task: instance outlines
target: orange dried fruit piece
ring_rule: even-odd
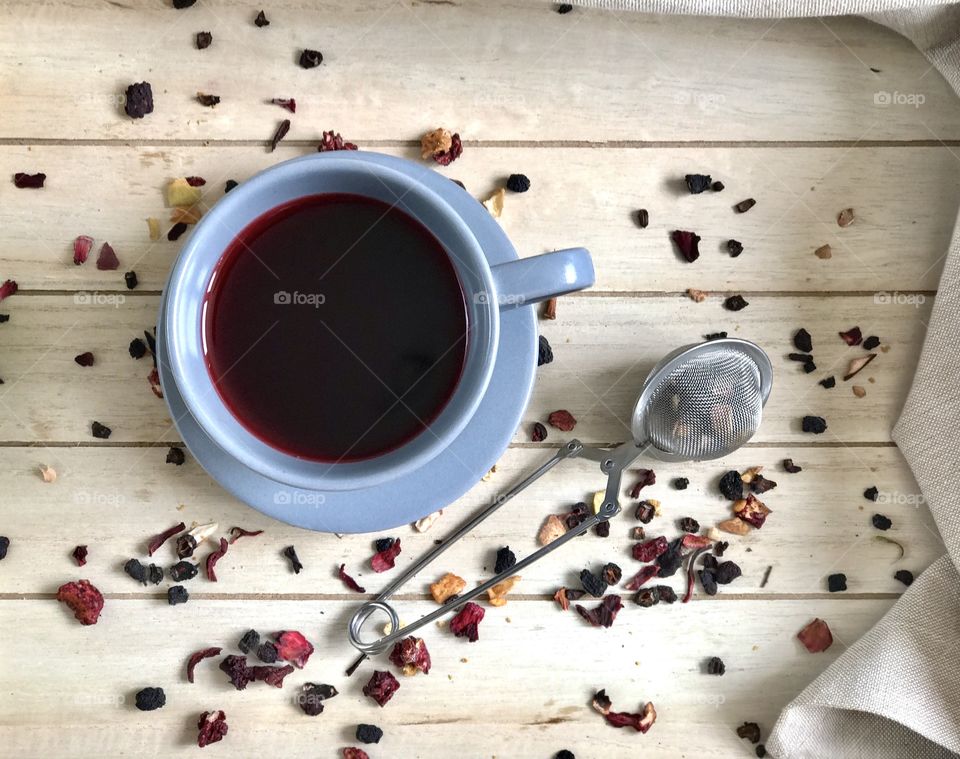
[[[430,585],[430,592],[436,603],[442,605],[451,597],[460,593],[466,586],[466,581],[462,578],[452,573],[446,573],[440,580]]]
[[[452,133],[448,130],[444,128],[439,128],[423,135],[421,139],[421,158],[426,159],[437,154],[445,152],[451,148],[452,142]]]
[[[202,215],[202,210],[197,206],[191,206],[189,207],[175,207],[172,211],[170,217],[170,222],[175,223],[196,224],[200,219]]]
[[[167,185],[166,192],[167,204],[172,207],[181,206],[192,206],[198,203],[201,199],[201,189],[190,185],[186,178],[178,178],[173,180]]]
[[[160,223],[158,218],[150,217],[146,219],[148,225],[149,235],[149,239],[152,241],[156,241],[160,239]]]
[[[498,583],[487,591],[490,605],[497,607],[504,606],[507,602],[506,596],[514,586],[521,579],[521,575],[514,575]]]
[[[707,298],[708,294],[706,291],[699,290],[694,288],[688,288],[686,292],[687,296],[692,300],[697,303],[703,302]]]
[[[717,529],[723,532],[742,536],[747,534],[750,530],[750,525],[741,519],[737,518],[733,518],[731,519],[725,520],[717,524]]]
[[[824,244],[826,245],[821,246],[814,251],[814,253],[819,259],[826,260],[832,258],[832,247],[828,244]]]
[[[554,514],[547,517],[538,534],[537,541],[542,546],[547,545],[566,533],[567,528],[563,520],[557,515]]]
[[[483,204],[494,218],[499,218],[502,214],[506,192],[504,188],[500,188],[484,201]]]

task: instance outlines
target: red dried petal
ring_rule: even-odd
[[[390,672],[384,671],[375,671],[368,682],[363,688],[363,693],[374,700],[378,705],[382,707],[391,699],[393,695],[399,688],[400,684],[397,680]]]
[[[210,647],[198,651],[194,653],[189,657],[187,665],[187,678],[189,683],[194,683],[194,670],[198,663],[204,659],[213,657],[219,655],[222,649],[219,647]]]
[[[318,147],[318,152],[323,152],[345,150],[358,150],[357,145],[349,142],[345,142],[340,134],[332,130],[330,131],[323,131],[321,143]]]
[[[576,611],[594,627],[602,627],[609,628],[614,622],[618,612],[622,609],[622,600],[620,596],[615,594],[610,594],[603,599],[598,606],[591,610],[589,610],[579,604],[575,605]]]
[[[231,527],[230,530],[231,537],[228,543],[232,544],[236,542],[239,538],[249,536],[256,536],[262,534],[264,530],[249,531],[243,528],[237,527]]]
[[[700,255],[698,247],[701,237],[694,232],[677,230],[671,233],[671,238],[676,245],[686,261],[692,263],[698,259]]]
[[[856,326],[845,332],[840,332],[839,335],[848,346],[855,346],[861,344],[863,340],[861,329],[857,326]]]
[[[739,518],[758,529],[762,527],[771,510],[763,503],[752,494],[749,494],[743,505],[738,511],[735,505],[735,512]]]
[[[661,567],[657,564],[651,564],[644,567],[625,584],[624,588],[629,591],[635,591],[640,589],[644,584],[658,575]]]
[[[563,410],[558,410],[551,413],[548,418],[548,423],[553,427],[565,432],[571,431],[575,428],[577,421],[573,415],[569,411]]]
[[[219,547],[208,555],[205,564],[206,575],[209,581],[217,582],[217,577],[215,571],[215,565],[226,553],[228,549],[228,544],[225,538],[221,537],[219,540]]]
[[[81,235],[76,238],[74,242],[74,253],[73,260],[75,265],[80,265],[86,262],[90,251],[94,242],[93,238],[85,235]]]
[[[374,571],[379,573],[394,568],[396,557],[401,553],[401,543],[400,539],[396,539],[388,548],[375,554],[371,560],[371,565]]]
[[[292,113],[296,113],[296,100],[293,98],[286,99],[280,98],[273,98],[270,102],[275,105],[283,107]]]
[[[818,653],[826,650],[833,644],[833,639],[832,634],[826,622],[819,618],[815,618],[796,635],[810,653]]]
[[[651,703],[645,705],[642,713],[609,712],[604,715],[607,722],[612,726],[617,728],[624,727],[633,727],[637,732],[646,733],[654,723],[656,719],[656,712]]]
[[[412,675],[418,670],[428,675],[431,665],[431,658],[424,641],[420,638],[409,636],[396,643],[390,655],[389,659],[394,665],[403,670],[404,674]]]
[[[294,671],[294,665],[274,666],[258,665],[251,667],[252,679],[258,681],[262,681],[277,688],[283,688],[283,679]]]
[[[641,490],[645,487],[655,484],[656,480],[656,476],[654,470],[646,469],[639,469],[638,472],[640,478],[636,484],[631,489],[629,493],[631,498],[638,498]]]
[[[289,131],[292,122],[288,119],[284,119],[278,126],[273,136],[270,141],[268,148],[268,152],[273,152],[282,139],[284,138]]]
[[[28,174],[22,172],[14,173],[14,183],[16,188],[28,188],[37,189],[43,187],[46,176],[44,173]]]
[[[0,301],[15,294],[18,290],[18,285],[16,281],[9,279],[0,284]]]
[[[84,566],[87,562],[88,547],[85,545],[79,545],[75,547],[72,555],[78,566]]]
[[[227,734],[228,730],[225,714],[222,710],[212,712],[205,712],[201,714],[198,723],[198,746],[202,748],[212,743],[218,742]]]
[[[452,633],[457,637],[467,637],[468,641],[473,642],[477,641],[479,636],[478,630],[478,626],[484,617],[485,613],[484,609],[478,605],[472,602],[467,602],[460,611],[451,619],[449,627]]]
[[[204,178],[196,176],[189,176],[185,178],[185,180],[189,186],[194,187],[204,186],[206,184],[206,180]]]
[[[56,597],[58,601],[65,603],[74,613],[76,619],[84,625],[92,625],[96,623],[103,608],[104,600],[101,592],[86,579],[62,584],[58,590]]]
[[[101,247],[96,263],[97,270],[115,270],[119,268],[119,260],[112,246],[105,242]]]
[[[345,564],[341,564],[339,568],[338,575],[339,579],[343,582],[345,586],[349,589],[359,593],[366,593],[365,588],[359,585],[356,580],[345,572]]]
[[[148,543],[148,555],[151,556],[170,538],[186,529],[185,524],[182,522],[152,537]]]
[[[159,373],[157,367],[154,367],[149,374],[147,379],[152,391],[156,397],[163,399],[163,394],[162,387],[160,383]]]
[[[274,634],[275,642],[279,657],[302,669],[313,652],[315,647],[298,631],[282,631]]]
[[[682,547],[691,549],[706,548],[711,546],[713,542],[710,538],[703,536],[688,533],[683,536],[681,542]]]
[[[449,149],[433,155],[434,160],[440,165],[447,166],[458,158],[462,153],[463,149],[461,139],[458,133],[454,133],[451,138],[451,145]]]
[[[237,690],[243,690],[253,678],[253,671],[247,664],[247,660],[245,656],[235,655],[229,655],[221,661],[219,667],[228,677],[230,681]]]
[[[647,563],[653,561],[668,550],[669,544],[667,539],[663,536],[642,543],[638,543],[633,546],[632,552],[633,558],[640,562]]]
[[[342,749],[343,759],[370,759],[367,753],[360,749],[355,747],[347,747]]]

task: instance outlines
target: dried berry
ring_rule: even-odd
[[[238,186],[239,183],[235,180],[229,179],[231,180],[226,180],[224,188],[224,194],[228,193]]]
[[[112,246],[108,243],[104,242],[100,249],[96,263],[97,270],[115,270],[119,268],[119,260]]]
[[[673,487],[677,490],[685,490],[689,485],[689,479],[685,477],[679,477],[672,480]]]
[[[802,431],[806,433],[821,434],[827,430],[827,423],[822,417],[812,416],[804,416],[802,420]]]
[[[540,422],[535,422],[532,429],[531,436],[531,442],[541,442],[547,438],[547,428]]]
[[[180,221],[173,225],[167,234],[168,241],[176,241],[187,231],[188,225],[184,222]]]
[[[431,657],[423,639],[412,636],[408,636],[396,643],[388,659],[407,676],[414,676],[418,671],[428,675],[431,667]]]
[[[874,514],[872,518],[872,523],[875,528],[884,531],[890,529],[892,522],[888,517],[880,514]]]
[[[342,749],[342,759],[370,759],[368,754],[361,749],[354,747],[346,747]]]
[[[905,585],[909,587],[913,583],[914,579],[913,573],[908,570],[899,570],[894,574],[894,578]]]
[[[832,634],[826,622],[822,619],[816,618],[801,630],[797,636],[810,653],[816,653],[825,651],[831,646],[833,641]]]
[[[125,284],[128,290],[134,290],[138,285],[138,279],[137,275],[135,271],[129,271],[124,274],[124,278]]]
[[[713,675],[721,676],[725,674],[725,663],[718,657],[712,657],[708,660],[706,668],[708,674]]]
[[[605,520],[597,523],[593,528],[594,532],[598,537],[605,538],[609,537],[610,533],[610,522]]]
[[[802,471],[801,467],[795,464],[793,460],[788,458],[783,460],[782,464],[785,471],[792,474],[798,473]]]
[[[126,88],[125,107],[126,114],[132,118],[138,119],[142,118],[147,114],[152,113],[154,108],[151,84],[145,81],[144,82],[132,84]]]
[[[135,359],[141,359],[147,352],[147,348],[145,343],[139,338],[134,338],[129,345],[128,350],[131,357]]]
[[[86,563],[88,552],[88,547],[85,545],[77,545],[72,553],[72,555],[78,566],[84,566]]]
[[[517,193],[522,193],[528,191],[531,185],[529,178],[522,174],[510,174],[505,185],[511,191]]]
[[[255,19],[254,23],[256,26],[261,28],[269,25],[270,23],[266,16],[264,11],[260,10]]]
[[[298,631],[282,631],[274,634],[275,645],[279,657],[291,663],[298,668],[302,669],[315,649],[310,642]]]
[[[383,730],[374,725],[361,723],[357,725],[356,732],[356,740],[365,744],[378,744],[383,735]]]
[[[660,568],[659,577],[671,577],[678,571],[682,564],[682,538],[678,538],[670,542],[668,549],[656,559],[656,563]]]
[[[677,599],[676,593],[671,586],[663,585],[657,585],[656,587],[660,601],[661,602],[669,604],[673,604]]]
[[[719,482],[719,488],[722,495],[729,500],[736,501],[743,498],[743,483],[740,474],[735,470],[728,470],[721,478]]]
[[[835,377],[831,376],[819,381],[818,385],[819,384],[826,389],[831,389],[836,386],[836,382]]]
[[[750,304],[739,294],[736,294],[725,299],[724,303],[724,307],[728,310],[736,312],[741,310]]]
[[[394,545],[396,538],[391,537],[377,538],[374,543],[375,552],[380,552],[388,550]]]
[[[392,569],[395,565],[395,560],[401,551],[401,543],[400,539],[396,539],[390,546],[377,552],[371,559],[371,565],[374,571],[379,573]]]
[[[203,712],[198,721],[198,746],[202,748],[212,743],[220,741],[228,733],[228,727],[224,711],[220,710],[213,712]]]
[[[66,604],[74,613],[75,618],[84,625],[92,625],[96,623],[103,608],[104,600],[100,591],[87,580],[80,580],[63,584],[58,588],[56,599]],[[3,549],[3,556],[6,555],[6,545],[10,545],[8,539]]]
[[[509,547],[501,547],[497,553],[494,573],[498,574],[505,572],[512,568],[516,563],[516,557]]]
[[[698,259],[700,254],[698,247],[701,237],[695,233],[688,231],[676,230],[671,233],[671,238],[686,261],[692,263]]]
[[[323,56],[320,51],[308,49],[303,49],[299,59],[299,65],[305,69],[310,69],[319,66],[323,60]]]
[[[186,603],[189,599],[189,592],[181,585],[170,586],[167,591],[168,599],[168,604],[172,606]]]
[[[638,498],[641,490],[645,487],[654,485],[656,482],[656,475],[654,470],[640,468],[637,471],[639,478],[630,491],[629,494],[631,498]]]
[[[485,613],[483,608],[472,602],[467,602],[455,616],[450,621],[450,630],[457,637],[466,637],[470,643],[477,641],[479,636],[478,629],[479,623],[483,620]]]
[[[185,523],[181,522],[152,537],[147,543],[148,555],[151,556],[170,538],[186,529]]]
[[[332,130],[330,131],[323,131],[321,142],[318,147],[318,152],[323,152],[347,150],[357,150],[358,148],[356,144],[349,142],[345,142],[340,134]]]
[[[699,532],[700,526],[696,519],[689,517],[683,517],[678,522],[680,530],[687,533],[695,533]]]
[[[400,684],[390,672],[384,671],[375,671],[368,682],[363,688],[363,693],[375,701],[379,706],[383,707],[391,699],[393,695],[399,688]]]
[[[271,664],[276,662],[279,658],[279,654],[276,646],[270,641],[264,641],[257,650],[257,658],[264,663]]]
[[[838,215],[837,222],[840,227],[846,227],[853,223],[855,218],[854,209],[850,208],[845,208]]]
[[[734,207],[737,213],[744,213],[748,211],[756,205],[756,201],[752,198],[748,198],[736,204]]]
[[[800,328],[794,335],[793,342],[798,351],[805,353],[809,353],[813,350],[812,342],[812,338],[809,332],[805,328]]]
[[[548,420],[549,425],[564,432],[570,432],[575,428],[577,421],[573,415],[569,411],[563,410],[558,410],[550,413]]]
[[[355,592],[362,593],[366,593],[365,588],[359,585],[355,579],[345,572],[345,564],[341,564],[338,571],[338,576],[347,588]]]
[[[18,188],[23,188],[38,189],[43,187],[46,177],[45,173],[27,174],[22,172],[14,173],[14,185]]]
[[[608,562],[602,567],[601,575],[605,583],[609,586],[613,586],[620,582],[622,575],[622,569],[614,563]]]
[[[717,583],[721,585],[726,585],[741,576],[742,572],[740,567],[735,563],[731,561],[725,561],[720,563],[714,571],[714,575]]]
[[[767,755],[766,747],[762,744],[756,746],[755,751],[756,756],[760,759],[764,759]]]
[[[170,575],[174,582],[179,582],[194,578],[198,573],[199,569],[197,565],[187,561],[179,561],[170,568]]]
[[[720,181],[715,181],[711,186],[711,190],[715,192],[720,192],[725,189],[725,185]]]
[[[735,730],[737,734],[741,739],[745,739],[755,744],[759,742],[760,738],[760,728],[758,724],[754,722],[746,722]]]
[[[143,711],[152,711],[163,707],[166,702],[165,693],[161,687],[146,687],[137,692],[135,698],[135,705],[138,710]]]
[[[710,341],[721,339],[725,339],[728,336],[726,331],[722,331],[715,333],[710,333],[705,335],[705,340]]]
[[[828,591],[832,593],[845,591],[847,590],[846,575],[842,573],[836,573],[828,576],[827,581]]]
[[[647,209],[643,208],[644,209],[639,209],[636,213],[637,225],[644,229],[649,225],[649,213]]]
[[[208,107],[213,107],[220,103],[221,99],[219,96],[197,92],[196,97],[197,101],[202,105]]]
[[[556,11],[558,14],[563,15],[570,13],[573,9],[573,5],[566,3],[561,3],[556,6]],[[566,752],[562,751],[557,755],[556,759],[567,759],[559,755],[565,753],[570,755],[569,759],[574,759],[572,754],[566,750]]]
[[[872,486],[864,490],[863,494],[864,498],[870,501],[876,502],[879,497],[879,491],[876,486]]]
[[[0,560],[3,560],[6,556],[9,548],[10,542],[9,538],[5,536],[0,536]]]
[[[207,31],[202,31],[196,33],[196,47],[201,50],[207,48],[212,44],[213,36],[211,32]]]
[[[880,339],[876,336],[869,336],[863,341],[862,346],[864,349],[872,351],[880,345]]]
[[[90,367],[94,365],[95,361],[94,354],[91,352],[85,352],[74,357],[74,361],[81,367]]]
[[[658,587],[654,587],[640,590],[635,596],[634,599],[635,603],[644,608],[649,608],[659,603],[660,597]]]
[[[718,592],[718,587],[714,573],[708,569],[703,569],[698,572],[698,574],[701,584],[704,590],[708,595],[713,596]]]
[[[552,363],[554,359],[552,349],[546,337],[540,334],[538,341],[538,366]]]
[[[583,569],[579,575],[582,586],[589,594],[597,598],[602,597],[606,591],[607,587],[607,583],[599,576],[593,573],[588,569]]]
[[[292,571],[298,575],[303,568],[303,566],[298,557],[294,546],[291,545],[284,548],[282,552],[283,556],[289,560]]]
[[[712,179],[709,175],[695,174],[687,174],[684,178],[688,190],[690,194],[699,194],[709,189],[712,183]]]
[[[620,596],[615,594],[610,594],[603,599],[598,606],[593,609],[587,609],[581,605],[577,604],[575,608],[578,613],[594,627],[600,627],[609,628],[613,623],[618,613],[622,608],[622,600]]]
[[[228,678],[237,690],[244,690],[249,682],[254,679],[252,670],[247,665],[247,661],[245,656],[233,655],[227,655],[221,662],[219,667],[228,677]]]
[[[726,245],[728,252],[731,257],[735,258],[739,256],[743,251],[743,245],[738,241],[734,239],[728,240]]]
[[[185,9],[190,7],[195,4],[196,0],[173,0],[173,7],[176,9]]]

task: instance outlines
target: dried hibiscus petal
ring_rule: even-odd
[[[16,281],[8,279],[3,282],[0,286],[0,301],[15,294],[18,290],[18,285]]]
[[[462,153],[462,144],[461,139],[458,133],[451,134],[451,143],[449,149],[441,152],[435,152],[432,157],[438,164],[446,166],[456,160]]]
[[[459,612],[450,621],[450,630],[457,637],[466,637],[469,642],[475,642],[479,639],[478,625],[483,620],[485,613],[484,609],[478,605],[472,602],[467,602]]]
[[[299,631],[281,631],[274,635],[277,651],[281,658],[292,663],[301,670],[315,649]]]
[[[618,612],[622,609],[622,600],[620,595],[612,594],[605,597],[598,606],[591,610],[589,610],[579,604],[575,605],[576,611],[594,627],[602,627],[609,628],[614,622]]]
[[[59,602],[66,603],[73,612],[76,619],[84,625],[92,625],[96,623],[103,608],[104,600],[101,592],[86,579],[62,584],[58,589],[56,597]]]
[[[260,681],[277,688],[282,688],[284,678],[288,675],[295,671],[292,665],[277,666],[257,665],[250,668],[253,680]]]
[[[100,249],[96,263],[97,270],[115,270],[119,268],[119,261],[113,248],[105,241]]]
[[[758,529],[762,527],[771,510],[751,493],[744,499],[735,502],[733,509],[737,516],[754,527]]]
[[[198,651],[192,654],[189,658],[187,664],[187,678],[189,683],[194,683],[194,671],[198,663],[204,659],[214,657],[220,654],[222,649],[219,647],[210,647]]]
[[[203,712],[200,717],[198,723],[198,746],[202,748],[212,743],[218,742],[227,734],[228,730],[225,714],[222,710],[212,712]]]
[[[573,415],[569,411],[563,410],[557,410],[549,414],[548,422],[551,426],[564,432],[570,432],[575,428],[577,421]]]
[[[210,553],[207,557],[205,564],[206,575],[209,581],[217,582],[217,577],[215,571],[215,566],[220,559],[225,555],[228,549],[228,544],[226,539],[221,537],[219,541],[219,547]]]
[[[72,554],[78,566],[84,566],[86,563],[88,552],[88,547],[85,545],[77,545]]]
[[[292,113],[296,113],[296,100],[293,98],[286,99],[282,98],[272,98],[270,103],[284,108]]]
[[[368,682],[363,688],[363,693],[375,701],[379,706],[383,707],[391,699],[393,695],[399,688],[400,684],[397,680],[390,672],[384,671],[375,671]]]
[[[633,546],[632,552],[633,558],[641,562],[646,563],[653,561],[668,549],[668,540],[663,536],[642,543],[638,543]]]
[[[404,675],[409,676],[415,675],[418,671],[425,674],[429,673],[431,665],[431,658],[424,641],[420,638],[409,636],[396,643],[389,657],[390,662],[401,669]]]
[[[625,584],[624,588],[629,591],[636,591],[647,582],[658,575],[660,571],[660,566],[656,564],[651,564],[644,567],[637,573]]]
[[[698,247],[701,237],[695,233],[690,231],[675,230],[671,234],[671,238],[686,261],[690,263],[694,262],[699,258],[700,254]]]
[[[27,174],[22,172],[14,173],[14,183],[16,188],[27,188],[38,189],[43,187],[46,177],[45,173]]]
[[[348,589],[360,593],[366,593],[365,588],[359,585],[355,579],[345,572],[345,564],[341,564],[338,571],[338,577]]]
[[[849,347],[858,345],[863,341],[862,332],[859,326],[856,326],[844,332],[840,332],[839,335]]]
[[[288,119],[284,119],[278,126],[270,141],[268,148],[268,152],[273,152],[282,139],[284,138],[289,131],[292,122]]]
[[[401,551],[401,543],[400,539],[396,539],[390,546],[377,552],[371,559],[371,565],[374,571],[379,573],[392,569],[395,565],[395,560]]]
[[[231,545],[236,542],[239,538],[249,536],[256,536],[262,534],[264,530],[251,531],[235,526],[230,528],[231,537],[229,541]]]
[[[221,661],[219,667],[228,677],[230,681],[237,690],[244,690],[249,682],[254,679],[252,669],[247,666],[247,661],[245,656],[233,655],[229,655]]]
[[[811,654],[825,651],[831,646],[833,641],[832,634],[826,622],[820,618],[815,618],[796,635]]]
[[[344,747],[342,750],[342,755],[343,759],[369,759],[369,755],[361,749],[356,747]]]
[[[656,483],[656,475],[654,470],[646,469],[640,469],[638,470],[639,479],[630,490],[629,494],[631,498],[638,498],[641,490],[645,487],[653,485]]]
[[[151,556],[170,538],[186,529],[185,524],[181,522],[168,529],[152,537],[148,542],[148,555]]]
[[[655,722],[657,715],[652,703],[648,702],[644,707],[642,712],[633,714],[624,712],[609,712],[604,715],[607,722],[612,726],[617,728],[624,727],[633,727],[637,732],[646,733]]]
[[[82,235],[75,238],[73,247],[74,249],[73,261],[75,265],[80,265],[86,262],[94,241],[90,236]]]
[[[318,147],[318,152],[323,152],[347,150],[358,150],[357,144],[345,141],[340,134],[332,130],[329,131],[323,131],[320,145]]]

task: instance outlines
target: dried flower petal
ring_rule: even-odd
[[[855,219],[854,208],[847,208],[838,213],[837,222],[840,227],[846,227],[853,223]]]
[[[450,598],[460,593],[466,586],[466,581],[462,578],[452,573],[446,573],[441,579],[430,585],[430,592],[435,602],[442,605]]]
[[[622,712],[610,712],[605,715],[606,720],[612,727],[633,727],[637,732],[646,733],[655,722],[657,715],[652,703],[647,703],[644,707],[642,713],[634,714]]]
[[[653,561],[667,550],[669,545],[667,539],[663,536],[661,536],[643,543],[638,543],[633,546],[632,551],[633,558],[640,562],[647,563]]]
[[[201,201],[202,197],[202,191],[198,188],[191,185],[186,178],[177,178],[170,181],[166,188],[166,197],[167,205],[171,207],[190,207],[195,205]]]
[[[78,566],[82,567],[87,563],[88,547],[85,545],[77,545],[72,553],[72,555]]]
[[[563,520],[557,515],[553,514],[548,516],[540,530],[537,538],[539,545],[544,546],[552,542],[567,532],[567,527]]]
[[[97,270],[115,270],[119,268],[119,261],[113,248],[105,241],[100,249],[96,263]]]
[[[575,605],[576,611],[594,627],[602,627],[609,628],[614,622],[618,612],[622,609],[622,600],[620,596],[615,594],[605,596],[598,606],[593,609],[589,610],[579,604]]]
[[[74,249],[73,261],[75,265],[80,265],[86,262],[90,251],[94,242],[93,238],[85,235],[79,235],[74,241],[73,247]]]
[[[866,394],[866,390],[863,386],[854,385],[852,387],[852,391],[855,396],[859,398],[864,398]]]
[[[467,602],[458,613],[450,621],[449,627],[452,633],[457,637],[465,637],[471,642],[477,641],[479,636],[478,626],[484,617],[485,613],[484,609],[478,605],[472,602]]]
[[[345,572],[345,564],[341,564],[338,571],[338,576],[347,588],[355,592],[362,593],[366,593],[365,588],[359,585],[355,579]]]
[[[0,301],[1,301],[15,294],[18,290],[18,285],[16,281],[8,279],[3,282],[0,286]]]
[[[832,645],[833,639],[832,634],[826,622],[820,618],[816,618],[802,629],[797,636],[810,653],[816,653],[825,651]]]
[[[400,539],[396,539],[390,546],[377,552],[371,559],[371,565],[374,571],[380,573],[392,569],[395,565],[395,560],[401,551],[401,543]]]
[[[260,681],[277,688],[282,688],[284,678],[295,671],[293,665],[275,666],[256,665],[250,668],[253,680]]]
[[[217,582],[217,577],[215,571],[215,565],[226,553],[228,549],[228,544],[226,539],[221,537],[219,541],[219,547],[208,555],[205,564],[206,575],[209,581]]]
[[[194,653],[189,657],[186,670],[188,682],[194,683],[194,674],[195,668],[200,661],[207,658],[211,658],[219,655],[222,649],[219,647],[209,647],[198,651]]]
[[[751,493],[746,499],[742,499],[734,503],[733,509],[739,518],[758,529],[762,527],[771,510]]]
[[[56,481],[57,477],[57,473],[55,469],[47,465],[41,465],[40,470],[42,478],[46,483],[52,483]]]
[[[282,98],[272,98],[270,103],[284,108],[292,113],[296,113],[296,100],[293,98],[286,99]]]
[[[859,345],[862,341],[862,332],[858,325],[845,332],[840,332],[839,335],[848,346],[854,346]]]
[[[641,468],[637,470],[637,472],[639,479],[630,490],[629,494],[631,498],[638,498],[641,490],[645,487],[654,485],[656,482],[656,475],[654,470]]]
[[[487,590],[490,606],[500,607],[503,606],[508,602],[506,596],[517,582],[521,579],[521,575],[514,575],[498,583],[491,588]]]
[[[239,527],[234,526],[229,529],[231,536],[229,542],[232,544],[242,537],[251,536],[256,536],[261,534],[265,531],[261,530],[250,531]]]
[[[75,618],[83,625],[92,625],[96,623],[103,608],[104,600],[100,591],[87,580],[80,580],[63,584],[58,588],[56,599],[66,604],[74,613]]]
[[[268,145],[268,152],[273,152],[282,139],[284,138],[289,131],[292,122],[288,119],[284,119],[278,126]]]
[[[322,139],[317,152],[324,152],[344,150],[358,150],[357,145],[351,142],[345,142],[339,133],[332,130],[322,132]]]
[[[344,747],[342,750],[342,759],[369,759],[369,755],[361,749],[356,747]]]
[[[368,682],[363,688],[363,693],[375,701],[379,706],[383,707],[391,699],[393,695],[399,688],[400,684],[390,672],[384,671],[375,671]]]
[[[203,712],[198,721],[198,746],[202,748],[212,743],[220,741],[228,733],[228,727],[224,711],[220,710],[213,712]]]
[[[313,652],[315,647],[298,631],[282,631],[274,634],[278,655],[283,659],[302,669]]]
[[[675,230],[671,234],[671,238],[686,261],[690,263],[694,262],[699,258],[700,254],[698,247],[701,237],[695,233],[690,231]]]
[[[638,590],[647,582],[657,576],[660,572],[660,566],[657,564],[650,564],[645,566],[630,579],[624,586],[625,590],[632,591]]]
[[[548,418],[548,422],[551,426],[564,432],[570,432],[575,428],[577,421],[573,415],[569,411],[563,410],[558,410],[551,413]]]
[[[424,641],[420,638],[409,636],[396,643],[389,657],[390,661],[401,670],[405,676],[414,676],[418,671],[428,675],[431,667],[431,658]]]
[[[875,359],[878,354],[874,353],[871,353],[852,360],[849,365],[847,372],[844,377],[844,381],[847,381],[858,374],[861,371],[871,362]]]
[[[186,529],[185,524],[181,522],[154,536],[149,540],[147,545],[148,549],[148,555],[151,556],[170,538]]]
[[[337,689],[331,685],[319,683],[312,683],[308,682],[303,685],[300,693],[297,697],[297,701],[306,715],[311,716],[316,716],[324,711],[324,701],[339,695]]]

